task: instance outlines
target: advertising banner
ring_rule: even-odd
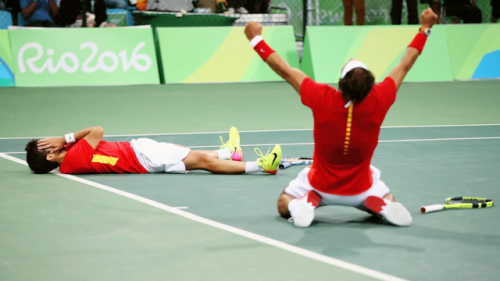
[[[152,31],[148,26],[144,28],[104,28],[58,29],[22,29],[9,31],[17,86],[70,86],[103,85],[159,84],[158,68]]]
[[[451,63],[454,79],[458,80],[469,79],[500,78],[500,25],[496,24],[489,24],[487,25],[467,25],[447,26],[446,33]]]
[[[12,69],[12,59],[10,45],[9,35],[7,30],[0,30],[0,87],[11,87],[16,86],[14,73]]]
[[[391,69],[398,64],[407,48],[417,32],[418,26],[392,27],[379,26],[375,27],[331,27],[313,26],[307,28],[307,37],[305,43],[302,64],[302,70],[322,83],[338,83],[342,66],[352,58],[363,61],[374,75],[377,81],[382,81]],[[406,77],[405,82],[446,81],[452,81],[453,77],[451,69],[445,30],[445,26],[435,26],[422,54]]]
[[[260,57],[251,47],[244,33],[244,27],[193,27],[191,28],[158,28],[157,30],[160,47],[161,59],[166,83],[199,83],[236,82],[283,81]],[[299,63],[292,26],[263,27],[263,36],[268,44],[275,50],[292,66],[299,68]]]

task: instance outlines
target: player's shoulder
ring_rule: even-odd
[[[388,76],[383,80],[383,81],[375,85],[375,86],[371,89],[376,91],[379,90],[383,90],[387,91],[388,90],[396,92],[397,90],[396,84],[392,77]]]
[[[308,90],[322,91],[329,92],[337,92],[337,90],[332,86],[324,83],[320,83],[316,82],[311,78],[310,77],[306,77],[303,81],[301,86],[301,90],[305,91]]]

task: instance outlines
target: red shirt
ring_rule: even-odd
[[[66,148],[67,152],[60,166],[60,172],[64,174],[111,173],[147,173],[147,170],[142,166],[138,160],[134,150],[129,142],[113,142],[101,141],[95,150],[84,138],[77,142],[67,145]]]
[[[314,134],[315,146],[312,165],[308,177],[311,186],[322,192],[339,195],[356,195],[368,190],[372,185],[372,180],[370,164],[373,153],[377,145],[381,125],[390,107],[395,101],[397,89],[393,78],[387,77],[383,82],[373,87],[371,91],[363,101],[345,108],[347,101],[342,97],[342,93],[327,85],[316,83],[307,77],[301,84],[301,99],[303,104],[311,108],[314,116]]]

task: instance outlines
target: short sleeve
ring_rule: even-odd
[[[82,139],[77,142],[67,147],[67,152],[61,165],[60,168],[61,173],[79,173],[81,168],[91,162],[95,151],[85,139]]]
[[[311,78],[308,77],[304,79],[301,85],[300,92],[301,99],[302,103],[312,109],[314,109],[317,105],[321,104],[329,87],[328,85],[314,82]]]
[[[380,83],[373,87],[373,93],[374,93],[377,100],[377,103],[385,109],[388,110],[392,105],[395,102],[397,90],[396,85],[394,81],[391,77],[386,77],[384,81]]]
[[[28,7],[33,1],[34,0],[20,0],[20,5],[22,9],[24,9]]]

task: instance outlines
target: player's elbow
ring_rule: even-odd
[[[104,134],[104,129],[100,126],[96,126],[92,128],[92,129],[96,135],[98,135],[102,137]]]
[[[405,75],[411,70],[412,66],[412,64],[406,64],[402,66],[402,70]]]
[[[29,18],[29,14],[30,16],[28,9],[26,8],[22,9],[21,8],[21,13],[24,19],[25,19]]]
[[[286,69],[281,66],[279,66],[274,68],[275,73],[279,75],[281,77],[286,80],[288,80],[287,78],[290,76]]]

